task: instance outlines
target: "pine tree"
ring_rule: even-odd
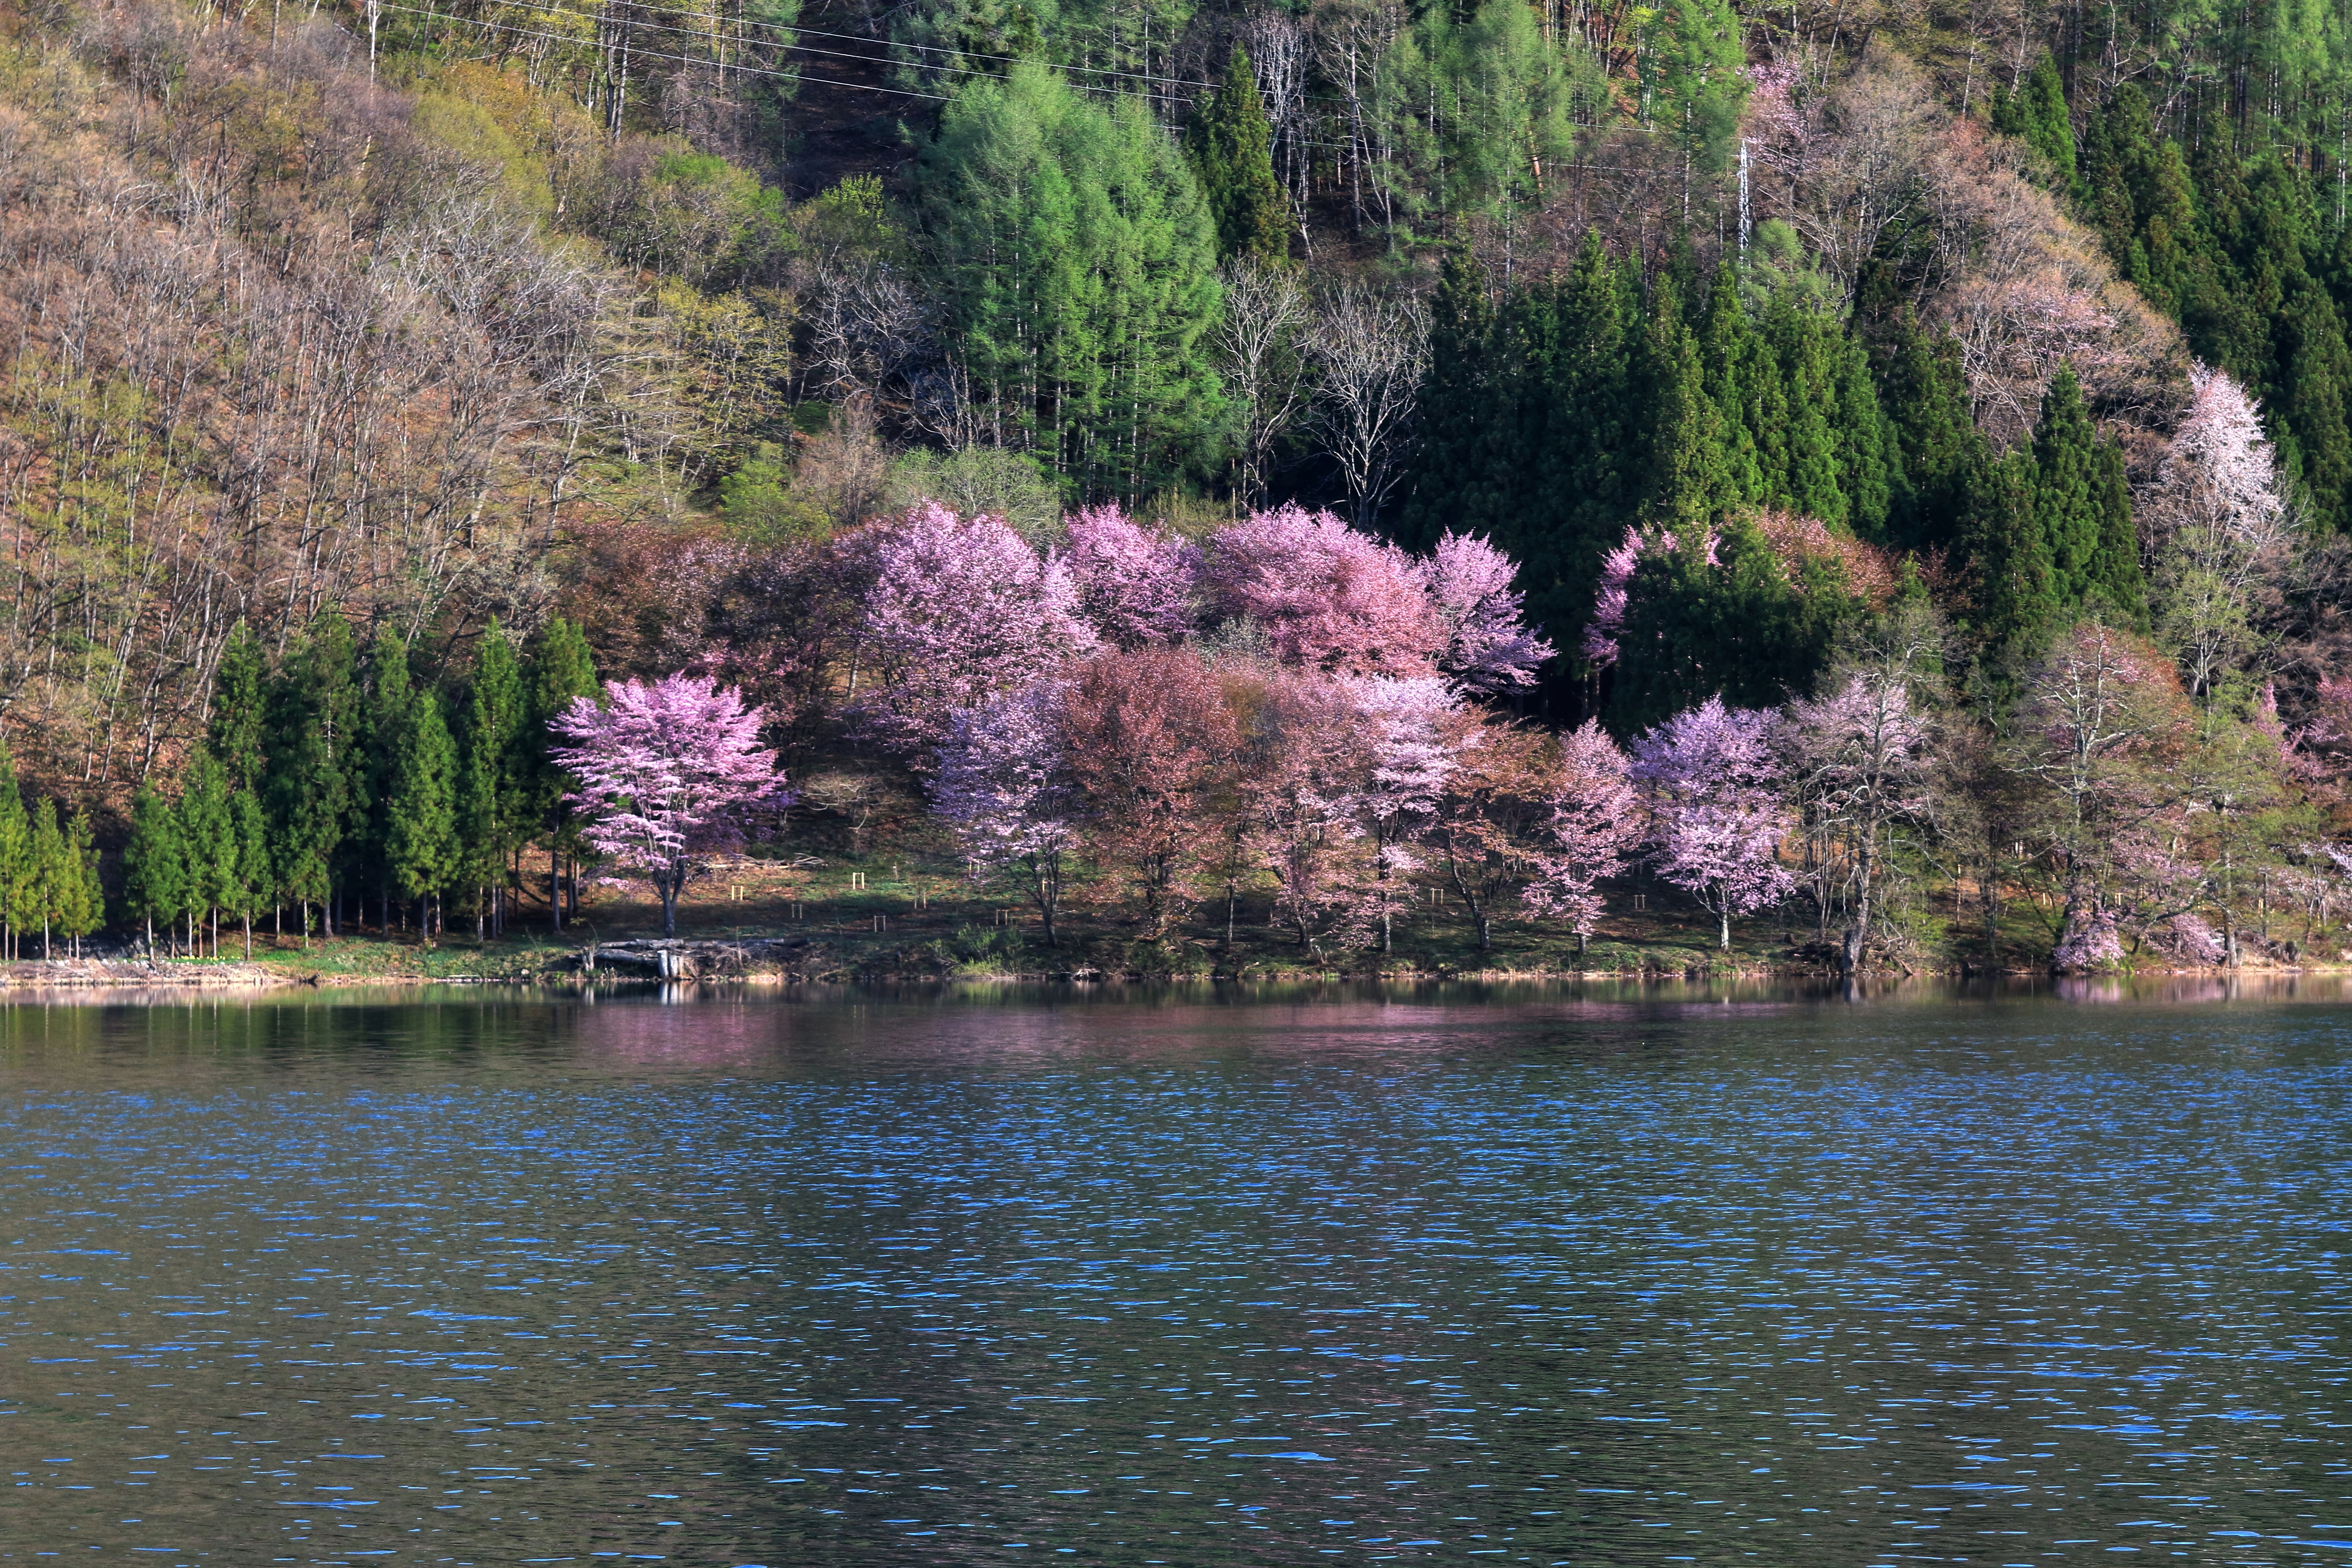
[[[529,718],[522,672],[511,645],[494,617],[484,637],[476,668],[468,684],[462,724],[457,817],[464,881],[477,890],[477,940],[485,940],[496,912],[489,906],[509,879],[509,862],[528,828],[521,816],[524,760],[520,745]]]
[[[390,824],[402,750],[410,738],[414,715],[409,651],[396,630],[387,622],[379,625],[370,652],[362,722],[365,757],[365,794],[373,805],[363,841],[356,847],[379,893],[386,935],[391,931],[391,903],[397,882],[390,854]]]
[[[2097,432],[2071,365],[2062,364],[2046,389],[2032,444],[2036,478],[2036,521],[2051,567],[2053,600],[2061,606],[2079,605],[2108,573],[2099,556],[2107,534]]]
[[[239,868],[230,802],[228,774],[223,764],[207,752],[199,752],[186,775],[178,809],[180,837],[186,872],[188,902],[194,910],[210,915],[213,956],[218,957],[218,912],[228,901]]]
[[[2051,171],[2053,188],[2062,193],[2073,190],[2076,176],[2075,147],[2063,82],[2054,60],[2047,53],[2036,63],[2026,82],[2014,95],[1998,87],[1993,97],[1992,123],[1995,130],[2021,138]]]
[[[1706,394],[1698,347],[1674,301],[1671,287],[1662,282],[1653,300],[1643,341],[1644,411],[1653,424],[1642,516],[1649,523],[1693,542],[1702,539],[1708,521],[1727,499],[1728,487],[1723,461],[1719,416]]]
[[[36,907],[33,888],[32,823],[24,805],[22,791],[9,749],[0,741],[0,942],[5,942],[6,957],[18,956],[20,937],[27,923],[27,912]]]
[[[98,929],[104,921],[104,898],[91,823],[86,811],[77,810],[68,823],[66,840],[67,875],[62,886],[58,915],[58,930],[72,941],[74,959],[82,957],[81,940]]]
[[[562,798],[569,786],[567,777],[550,758],[551,723],[578,698],[602,696],[591,651],[577,626],[557,616],[541,633],[529,668],[529,712],[522,738],[524,804],[520,809],[529,832],[539,835],[549,849],[551,927],[560,934],[564,916],[560,860],[567,849],[576,852],[576,846],[570,843],[570,814]]]
[[[1846,524],[1856,536],[1876,542],[1885,541],[1906,484],[1900,442],[1876,395],[1866,348],[1857,335],[1841,331],[1831,345],[1838,362],[1833,427],[1837,444],[1840,489],[1847,503]]]
[[[124,896],[130,913],[145,921],[150,947],[154,943],[155,922],[161,918],[168,929],[185,903],[189,878],[175,811],[150,784],[143,785],[134,802],[131,834],[123,854]]]
[[[2021,447],[2001,458],[1982,453],[1972,475],[1962,535],[1965,554],[1976,573],[1976,605],[1979,627],[1990,648],[2005,653],[2012,664],[2031,657],[2057,621],[2062,605],[2040,514],[2038,478],[2032,451]]]
[[[224,643],[214,677],[206,747],[224,765],[232,789],[250,790],[261,788],[266,771],[268,681],[264,654],[247,622],[238,621]]]
[[[1759,460],[1768,501],[1837,527],[1848,522],[1850,508],[1839,483],[1839,441],[1832,422],[1835,415],[1839,365],[1831,350],[1839,325],[1819,309],[1801,304],[1785,289],[1777,293],[1768,308],[1764,331],[1778,363],[1786,398],[1777,424],[1759,431]]]
[[[234,876],[225,882],[228,900],[222,906],[241,922],[245,959],[251,961],[253,922],[259,910],[276,897],[276,885],[269,848],[267,822],[257,796],[251,791],[238,791],[229,798],[235,853]]]
[[[1703,331],[1703,362],[1706,389],[1719,418],[1728,496],[1738,503],[1755,504],[1766,499],[1748,399],[1763,395],[1760,380],[1778,375],[1777,366],[1766,353],[1748,320],[1734,264],[1727,258],[1719,268],[1709,294]]]
[[[1920,329],[1907,306],[1900,311],[1881,342],[1878,364],[1881,400],[1896,438],[1906,484],[1894,538],[1913,549],[1930,550],[1957,542],[1968,512],[1970,479],[1979,462],[1982,441],[1973,424],[1957,342],[1948,335],[1932,338]]]
[[[385,815],[387,858],[394,882],[405,899],[428,901],[420,906],[420,930],[425,945],[431,946],[435,925],[433,904],[462,871],[455,816],[457,765],[455,746],[437,696],[428,690],[417,693],[408,706],[408,727],[397,751]]]
[[[70,890],[79,885],[79,868],[70,863],[68,843],[61,828],[55,800],[44,796],[34,813],[31,843],[32,878],[35,910],[42,931],[42,960],[50,960],[52,931],[67,910]]]
[[[1214,96],[1204,105],[1197,104],[1187,131],[1186,147],[1216,230],[1218,258],[1279,265],[1287,259],[1291,227],[1289,204],[1272,166],[1270,129],[1247,54],[1238,46],[1232,52]]]

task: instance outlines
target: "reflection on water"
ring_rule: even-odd
[[[1588,988],[849,994],[303,994],[0,1008],[0,1449],[12,1486],[0,1556],[142,1562],[915,1563],[1056,1556],[1111,1563],[1355,1561],[2039,1563],[2126,1552],[2218,1563],[2334,1563],[2352,1550],[2345,1380],[2348,1023],[2341,979],[2303,977],[2263,991],[2190,978],[2050,994]]]

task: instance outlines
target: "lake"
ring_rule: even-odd
[[[10,1483],[0,1558],[95,1563],[877,1564],[1079,1563],[2050,1563],[2133,1553],[2214,1564],[2352,1563],[2352,1010],[2340,980],[2282,986],[1815,997],[1766,989],[1622,988],[581,995],[462,990],[0,1008],[0,1455]]]

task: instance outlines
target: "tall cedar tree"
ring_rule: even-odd
[[[1213,98],[1197,109],[1187,129],[1186,148],[1216,228],[1218,258],[1278,264],[1287,260],[1291,227],[1288,199],[1272,167],[1270,128],[1247,54],[1234,47]]]
[[[556,616],[541,632],[529,668],[529,712],[521,738],[522,816],[548,847],[551,925],[560,933],[564,917],[561,862],[562,856],[579,852],[572,814],[564,799],[572,783],[549,755],[552,721],[578,698],[602,699],[603,690],[585,637],[575,624]]]
[[[223,764],[233,790],[255,791],[261,788],[268,768],[266,753],[268,679],[265,655],[248,623],[240,619],[225,640],[215,672],[206,745],[212,755]]]
[[[530,826],[523,816],[522,737],[529,716],[523,673],[512,645],[494,617],[483,638],[463,709],[457,816],[464,884],[474,890],[478,941],[487,936],[502,915],[502,895],[510,879],[513,860]]]
[[[33,868],[30,817],[25,809],[21,788],[9,749],[0,742],[0,942],[5,942],[7,956],[16,956],[28,907]]]
[[[55,800],[44,796],[33,816],[32,851],[37,912],[42,933],[42,956],[45,961],[52,957],[52,934],[68,910],[68,904],[79,882],[79,868],[71,862],[69,844],[62,829]]]
[[[385,814],[387,858],[394,882],[404,899],[420,901],[420,936],[426,946],[432,945],[440,898],[463,872],[456,818],[457,754],[437,695],[427,689],[416,691],[407,706],[408,724],[397,752]]]
[[[1979,460],[1982,439],[1973,421],[1957,341],[1948,334],[1932,336],[1921,329],[1907,303],[1897,310],[1877,344],[1877,371],[1886,416],[1895,440],[1906,483],[1888,538],[1895,545],[1928,552],[1955,546],[1968,511],[1970,479]]]
[[[1993,95],[1991,120],[1995,130],[2021,138],[2049,169],[2053,187],[2063,193],[2073,191],[2076,177],[2076,150],[2063,82],[2055,61],[2046,53],[2037,62],[2025,82],[2013,93],[1997,85]]]
[[[222,909],[240,921],[245,956],[251,960],[253,921],[273,898],[275,886],[265,815],[257,793],[241,789],[229,797],[236,857],[234,876],[223,879],[227,899]]]
[[[184,904],[189,878],[175,811],[151,784],[143,784],[135,800],[130,835],[123,855],[124,898],[129,912],[144,922],[150,947],[154,943],[156,921],[163,921],[167,931]]]
[[[291,655],[271,691],[268,806],[274,828],[273,864],[284,896],[299,904],[304,943],[309,942],[310,905],[329,908],[350,796],[345,751],[355,742],[359,714],[359,687],[350,628],[340,614],[331,610],[319,616]]]
[[[2119,451],[2100,439],[2071,365],[2062,365],[2047,388],[2033,440],[2038,524],[2052,572],[2052,595],[2056,605],[2068,609],[2098,599],[2108,600],[2110,610],[2136,623],[2144,618],[2136,541]]]
[[[81,940],[104,924],[105,902],[91,822],[86,810],[76,810],[67,829],[67,848],[70,873],[61,891],[58,922],[60,931],[73,942],[73,957],[81,958]]]
[[[177,814],[187,879],[187,903],[203,917],[209,917],[214,956],[218,956],[218,912],[232,902],[241,870],[226,768],[207,752],[199,752],[186,774]]]
[[[387,622],[379,625],[370,647],[361,719],[364,742],[364,792],[372,808],[358,851],[364,873],[381,899],[380,910],[387,935],[392,928],[392,903],[399,880],[393,865],[390,838],[393,804],[397,786],[402,752],[411,735],[413,694],[408,648],[399,633]]]

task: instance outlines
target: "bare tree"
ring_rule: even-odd
[[[1421,385],[1429,360],[1427,313],[1418,300],[1386,298],[1366,285],[1349,280],[1331,289],[1318,302],[1307,341],[1307,356],[1318,375],[1316,426],[1324,450],[1339,468],[1357,525],[1369,528],[1402,474]]]
[[[1312,318],[1305,290],[1294,270],[1237,259],[1223,269],[1225,314],[1213,337],[1227,386],[1243,412],[1239,484],[1244,503],[1254,507],[1263,500],[1275,446],[1310,405],[1314,390],[1301,343]]]

